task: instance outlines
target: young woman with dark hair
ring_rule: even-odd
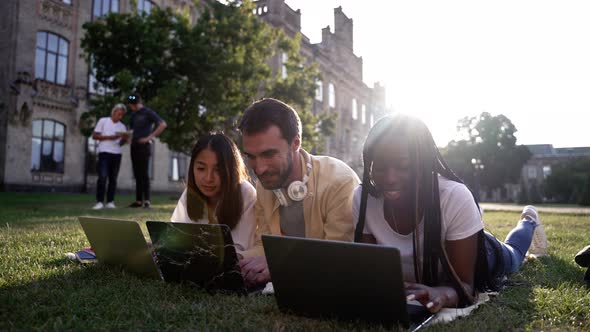
[[[417,300],[434,313],[445,307],[459,307],[474,303],[478,291],[497,289],[504,276],[517,270],[522,263],[527,252],[539,255],[546,254],[547,242],[536,208],[529,206],[524,207],[519,223],[502,242],[483,230],[484,226],[478,202],[470,191],[448,166],[441,155],[426,125],[418,119],[403,115],[384,117],[371,129],[363,148],[364,171],[362,184],[355,190],[353,204],[353,216],[356,224],[355,241],[394,246],[399,248],[402,260],[402,267],[408,298]]]
[[[254,214],[254,205],[256,201],[256,192],[254,188],[248,181],[248,175],[242,158],[238,149],[233,141],[223,133],[213,133],[199,139],[192,150],[187,185],[179,200],[171,218],[171,222],[190,222],[220,224],[224,224],[230,227],[233,239],[238,253],[248,249],[253,245],[256,224]]]

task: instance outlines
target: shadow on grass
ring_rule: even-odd
[[[193,287],[130,275],[119,269],[96,264],[79,265],[66,259],[55,259],[40,263],[48,269],[58,267],[52,275],[27,282],[19,282],[0,288],[0,330],[146,330],[150,331],[175,330],[273,331],[282,330],[365,330],[384,331],[384,327],[358,322],[344,322],[327,319],[314,319],[284,314],[279,311],[273,296],[242,296],[218,293],[213,295]]]

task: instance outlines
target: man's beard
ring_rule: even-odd
[[[276,185],[270,186],[265,185],[265,184],[262,180],[261,182],[264,188],[268,190],[275,190],[283,188],[285,186],[288,179],[293,168],[293,157],[291,153],[290,152],[287,156],[287,165],[286,169],[282,172],[279,172],[279,178]]]

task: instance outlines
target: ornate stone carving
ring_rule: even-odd
[[[62,2],[51,0],[41,0],[39,6],[39,16],[43,19],[47,20],[53,24],[63,27],[70,28],[73,26],[73,7]]]

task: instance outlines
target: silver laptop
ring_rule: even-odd
[[[270,235],[261,235],[277,303],[281,311],[313,317],[338,318],[348,320],[360,320],[379,323],[387,325],[400,324],[407,326],[420,326],[432,316],[422,305],[410,305],[406,300],[399,250],[397,248],[377,245]]]
[[[133,273],[158,279],[162,279],[161,274],[155,262],[150,249],[146,241],[138,223],[134,221],[102,218],[86,217],[78,217],[79,221],[94,252],[99,262],[110,265],[120,266],[124,269]]]

